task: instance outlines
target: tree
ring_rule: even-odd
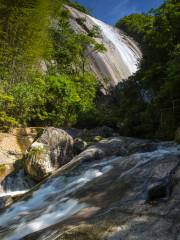
[[[49,124],[56,126],[69,126],[76,123],[79,114],[87,111],[92,108],[96,92],[96,82],[95,78],[91,75],[86,72],[83,76],[81,75],[74,77],[65,75],[53,76],[49,76],[46,82],[47,86],[46,94],[47,106],[47,110],[49,118]]]
[[[93,26],[92,31],[88,31],[87,34],[77,33],[71,28],[69,21],[70,16],[68,10],[63,9],[60,16],[59,20],[58,25],[53,31],[54,41],[54,57],[58,65],[56,71],[63,72],[70,74],[76,74],[85,72],[85,65],[88,60],[88,56],[93,52],[103,52],[106,50],[103,44],[98,44],[94,38],[98,33],[98,29]]]
[[[143,58],[141,62],[139,71],[133,76],[133,82],[138,84],[138,90],[134,87],[134,91],[132,91],[132,85],[128,80],[125,88],[116,89],[120,96],[116,103],[112,103],[115,107],[115,115],[119,117],[120,121],[127,123],[126,133],[128,133],[128,129],[131,129],[131,133],[138,135],[151,137],[158,136],[163,137],[161,136],[172,138],[174,131],[179,126],[180,102],[178,100],[180,97],[179,81],[180,77],[180,66],[179,64],[180,60],[179,56],[180,32],[179,24],[180,20],[180,5],[179,1],[173,0],[167,0],[158,8],[153,10],[147,14],[134,14],[126,17],[120,20],[116,25],[119,27],[135,39],[140,42],[143,53]],[[160,116],[163,109],[167,109],[166,114],[166,119],[170,119],[162,129]],[[134,121],[135,115],[138,120],[137,124]],[[135,89],[137,90],[137,94],[134,93]],[[173,102],[176,102],[176,106],[174,106]],[[138,97],[142,95],[142,99]],[[118,110],[115,106],[119,106]],[[138,115],[135,114],[136,111]]]

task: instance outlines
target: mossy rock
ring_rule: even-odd
[[[49,127],[45,129],[42,135],[33,143],[29,149],[29,150],[25,157],[25,162],[24,166],[26,173],[36,181],[41,181],[63,165],[69,162],[73,157],[73,144],[74,142],[72,137],[63,130],[51,127]]]
[[[7,167],[5,164],[0,164],[0,176],[2,176],[6,173]]]
[[[102,136],[95,136],[93,140],[95,141],[93,142],[98,142],[104,139]]]

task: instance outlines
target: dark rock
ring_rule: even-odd
[[[82,135],[83,129],[69,128],[64,128],[66,129],[62,129],[69,134],[73,139],[78,138]]]
[[[180,144],[180,127],[176,130],[175,137],[175,141]]]
[[[111,128],[106,126],[101,126],[103,127],[99,127],[91,130],[87,130],[87,136],[93,137],[100,136],[103,138],[108,138],[113,136],[114,132],[115,131]]]
[[[25,172],[24,169],[19,169],[12,172],[12,173],[5,177],[6,178],[2,181],[1,186],[2,186],[4,191],[10,191],[8,192],[18,191],[22,191],[27,190],[31,188],[36,185],[36,182],[29,177]]]
[[[103,127],[99,127],[92,129],[76,129],[74,128],[64,129],[71,137],[75,139],[78,138],[82,139],[86,141],[94,141],[94,138],[98,137],[101,139],[97,141],[99,141],[105,138],[113,137],[117,137],[120,135],[117,133],[115,133],[113,129],[109,127],[105,126],[101,126]]]
[[[92,129],[83,129],[83,131],[79,132],[79,133],[78,137],[83,139],[86,140],[91,141],[89,140],[94,140],[95,137],[100,136],[102,140],[104,138],[112,137],[114,133],[114,130],[111,128],[104,126],[101,127],[99,127]]]
[[[163,182],[159,181],[161,182],[157,182],[150,185],[147,192],[147,197],[146,202],[150,202],[157,201],[164,198],[169,198],[170,194],[170,185],[165,182],[161,181]]]
[[[128,151],[129,154],[145,152],[151,152],[156,150],[157,148],[157,144],[144,140],[144,142],[137,141],[137,142],[135,141],[127,147]]]
[[[82,153],[80,152],[84,151],[88,144],[84,141],[81,139],[78,138],[74,140],[74,152],[77,154]]]

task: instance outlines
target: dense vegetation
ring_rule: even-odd
[[[170,138],[174,136],[174,131],[178,126],[180,122],[180,4],[178,0],[166,0],[163,5],[147,14],[133,14],[122,19],[117,23],[117,27],[123,30],[129,35],[139,42],[143,52],[144,57],[140,65],[140,69],[135,76],[132,77],[127,81],[120,83],[113,93],[114,98],[110,100],[109,107],[102,104],[100,105],[99,110],[95,114],[99,117],[95,117],[100,124],[107,124],[118,127],[121,133],[128,135]]]
[[[90,12],[87,8],[75,1],[71,0],[67,0],[66,3],[70,6],[77,9],[82,12],[88,14],[90,14]]]
[[[97,95],[98,84],[94,76],[86,71],[85,67],[87,59],[88,51],[105,51],[104,47],[92,38],[98,34],[98,30],[94,27],[87,35],[75,33],[71,28],[69,22],[69,12],[62,7],[64,2],[86,13],[89,11],[73,1],[67,0],[12,0],[0,0],[0,103],[0,128],[6,128],[22,125],[42,125],[69,126],[77,124],[82,127],[93,126],[105,124],[119,129],[121,134],[138,136],[172,138],[180,120],[180,3],[176,0],[166,0],[162,6],[146,14],[133,14],[118,21],[117,26],[140,43],[144,57],[140,64],[140,70],[132,77],[118,85],[116,89],[112,91],[110,98],[105,98],[98,100]],[[83,19],[79,19],[80,23],[84,26]]]
[[[91,45],[91,51],[103,51],[104,49],[102,45],[95,42],[91,36],[75,33],[69,25],[69,12],[63,8],[61,4],[71,1],[55,0],[0,0],[0,100],[0,127],[7,128],[18,125],[44,125],[67,126],[75,123],[82,112],[84,113],[93,108],[96,94],[97,84],[95,77],[86,71],[84,67],[86,61],[86,50],[87,46]],[[81,8],[79,4],[70,3],[75,7]],[[82,8],[83,12],[86,9]]]

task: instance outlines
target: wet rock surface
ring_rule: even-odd
[[[141,50],[135,42],[118,29],[83,13],[73,8],[66,6],[70,13],[70,23],[74,31],[79,33],[88,34],[93,28],[95,25],[100,30],[100,34],[95,38],[98,43],[103,43],[106,49],[104,53],[95,52],[97,51],[92,52],[87,49],[89,52],[89,59],[88,63],[85,68],[91,71],[96,75],[102,86],[102,92],[105,94],[113,87],[117,85],[121,81],[127,78],[137,71],[138,67],[138,63],[142,56]],[[81,23],[83,19],[83,24]]]
[[[20,169],[18,170],[17,170],[8,175],[2,182],[1,185],[4,191],[11,193],[9,192],[27,191],[31,188],[36,185],[36,182],[32,179],[25,173],[24,169]]]
[[[180,155],[179,146],[172,142],[168,142],[162,143],[139,139],[120,137],[116,137],[103,140],[93,146],[88,147],[86,150],[77,156],[69,163],[61,168],[55,175],[51,177],[30,195],[17,205],[13,205],[1,215],[0,225],[4,232],[0,234],[0,239],[25,239],[38,240],[42,239],[53,240],[142,240],[179,240],[180,236]],[[6,229],[13,224],[13,230],[10,231]],[[16,221],[12,220],[15,213],[16,215]]]

